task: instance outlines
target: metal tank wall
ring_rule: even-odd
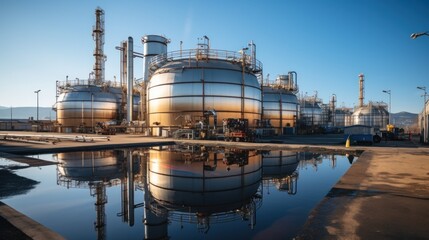
[[[387,106],[381,104],[377,104],[369,103],[369,104],[365,106],[359,107],[353,112],[352,117],[352,121],[353,125],[363,125],[370,126],[372,127],[381,129],[386,128],[389,118],[389,114],[387,110],[386,111]]]
[[[263,101],[263,113],[262,118],[270,120],[271,125],[276,129],[276,134],[286,134],[286,129],[291,128],[293,133],[296,131],[292,130],[296,127],[296,123],[299,112],[299,103],[296,95],[291,90],[293,89],[286,87],[289,86],[289,75],[280,75],[277,79],[275,84],[270,85],[266,85],[262,87]]]
[[[120,100],[117,95],[120,95],[120,89],[112,88],[106,91],[101,88],[102,87],[91,85],[77,85],[63,88],[58,97],[56,104],[57,120],[61,127],[61,132],[74,132],[79,126],[88,127],[94,127],[97,122],[108,122],[117,119],[120,105]]]
[[[260,62],[256,61],[256,69],[251,67],[249,58],[238,53],[219,50],[201,49],[193,49],[173,52],[163,55],[159,55],[153,58],[150,66],[151,74],[147,90],[148,122],[151,127],[160,126],[178,128],[185,125],[186,119],[197,120],[208,110],[215,110],[217,114],[217,119],[221,120],[225,118],[248,118],[250,127],[255,127],[257,122],[261,117],[261,88],[255,72],[262,70]],[[218,121],[217,126],[221,126],[222,121]],[[243,58],[245,63],[243,68]]]
[[[305,125],[306,126],[320,126],[324,124],[323,119],[323,112],[318,102],[310,100],[304,100],[300,102],[300,106],[301,120]]]
[[[147,80],[149,76],[149,64],[152,58],[153,57],[160,54],[166,54],[167,52],[167,45],[170,41],[166,38],[164,36],[154,35],[146,35],[142,37],[143,49],[143,56],[144,54],[143,63],[143,69],[144,67],[143,74],[143,80]]]
[[[335,126],[337,127],[341,127],[353,125],[351,123],[351,119],[352,113],[350,110],[346,109],[336,109],[335,112]]]

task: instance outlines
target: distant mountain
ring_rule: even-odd
[[[418,114],[406,112],[402,111],[404,112],[394,113],[392,113],[391,118],[392,118],[392,122],[395,126],[400,127],[409,127],[417,124],[418,122]]]
[[[11,117],[14,119],[28,119],[32,116],[35,121],[37,118],[37,107],[12,107],[12,112],[10,107],[6,107],[0,106],[0,119],[10,119]],[[55,120],[56,118],[56,112],[51,109],[53,108],[47,107],[39,107],[39,120],[50,120],[48,119]]]

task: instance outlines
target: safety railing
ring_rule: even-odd
[[[57,87],[59,88],[63,88],[75,86],[102,86],[117,87],[121,87],[121,82],[113,81],[107,80],[109,81],[104,81],[100,83],[97,81],[93,79],[76,79],[74,80],[69,80],[61,81],[57,81]],[[122,84],[125,88],[126,84]]]
[[[240,52],[236,52],[223,50],[211,49],[190,49],[186,50],[173,51],[163,54],[157,55],[151,58],[149,62],[149,68],[152,73],[156,70],[164,65],[168,62],[182,60],[196,60],[200,61],[209,60],[218,60],[229,61],[235,63],[243,63],[243,59],[245,65],[254,72],[260,72],[262,69],[262,63],[256,59],[252,59],[252,55],[243,54]]]

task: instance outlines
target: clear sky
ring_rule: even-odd
[[[61,0],[0,0],[0,107],[36,106],[36,95],[34,91],[40,89],[40,106],[49,107],[55,103],[55,84],[57,80],[64,81],[67,74],[70,79],[87,79],[94,63],[93,50],[95,44],[91,36],[95,18],[94,10],[98,6],[105,10],[105,28],[106,80],[112,80],[115,75],[119,81],[119,52],[114,48],[130,36],[134,38],[134,50],[142,52],[141,37],[147,34],[161,34],[170,39],[169,51],[179,50],[181,40],[184,49],[195,48],[198,38],[208,35],[212,48],[234,51],[238,51],[253,40],[257,47],[257,57],[263,64],[264,75],[270,74],[270,79],[293,70],[297,72],[300,93],[313,95],[316,91],[325,104],[334,93],[337,97],[338,105],[351,107],[358,103],[358,74],[365,74],[365,101],[380,101],[389,102],[389,96],[381,90],[392,90],[392,112],[406,111],[416,113],[421,111],[423,103],[422,92],[416,86],[429,86],[429,36],[423,36],[414,40],[410,38],[411,33],[429,31],[429,1],[425,0],[280,0],[276,1],[236,0],[197,1],[175,0],[150,1],[78,0],[69,1]],[[142,76],[142,60],[137,60],[135,64],[135,74],[138,79]]]

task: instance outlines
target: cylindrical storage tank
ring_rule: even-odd
[[[150,78],[147,90],[148,120],[150,127],[180,127],[184,125],[186,120],[198,121],[207,110],[215,110],[217,115],[217,127],[222,125],[222,119],[231,118],[241,118],[248,119],[249,127],[255,127],[261,116],[261,88],[253,69],[249,68],[247,63],[243,68],[241,56],[234,52],[204,49],[202,53],[197,49],[169,53],[165,55],[157,56],[151,64],[151,71],[155,71]]]
[[[152,57],[158,55],[167,53],[167,44],[170,43],[168,39],[162,36],[156,35],[145,35],[142,39],[143,46],[144,50],[143,51],[144,58],[143,59],[144,75],[143,80],[147,80],[148,79],[149,71],[148,72],[149,62],[150,62]]]
[[[355,110],[352,115],[352,121],[353,125],[363,125],[370,126],[372,127],[381,129],[386,128],[389,118],[389,114],[385,107],[371,104],[369,104],[366,106],[360,107]]]
[[[301,114],[301,119],[305,125],[305,126],[309,127],[314,126],[321,126],[323,123],[323,119],[322,115],[323,113],[322,109],[318,103],[314,101],[303,100],[300,106]]]
[[[351,111],[344,109],[336,109],[335,112],[335,127],[339,127],[350,126],[351,124],[351,117],[352,115]]]
[[[263,86],[262,90],[263,96],[263,119],[269,119],[272,125],[276,130],[276,134],[287,134],[291,129],[290,133],[295,133],[296,123],[299,111],[299,103],[296,95],[290,91],[283,88],[279,88],[272,86]]]
[[[118,99],[120,89],[107,88],[91,85],[77,85],[64,88],[58,97],[56,105],[57,115],[57,120],[63,129],[71,129],[75,131],[77,127],[91,128],[96,126],[96,122],[108,122],[113,120],[117,120],[120,103],[120,99]]]

